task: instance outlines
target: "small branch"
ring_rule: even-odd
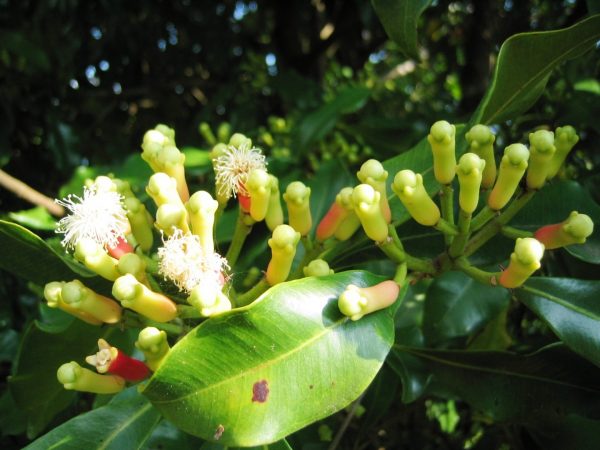
[[[357,409],[361,402],[366,392],[365,391],[356,399],[351,408],[349,412],[333,440],[331,444],[328,448],[328,450],[335,450],[338,446],[349,425],[357,410]]]
[[[48,212],[57,217],[62,217],[65,213],[63,207],[54,202],[54,200],[48,197],[21,181],[13,177],[2,170],[0,170],[0,186],[2,186],[19,197],[35,205],[45,208]]]
[[[243,294],[239,295],[236,300],[237,304],[237,307],[245,306],[251,303],[271,287],[264,277],[253,287],[249,290]]]
[[[498,271],[494,273],[485,271],[471,265],[466,258],[460,258],[455,261],[455,267],[459,269],[472,278],[484,284],[493,286],[497,286],[497,280],[500,274]]]
[[[443,219],[450,225],[454,225],[453,195],[453,189],[451,184],[443,185],[441,191],[440,196],[442,215]],[[453,239],[453,235],[444,232],[444,238],[446,245],[450,245]]]
[[[532,232],[518,229],[510,226],[503,226],[501,230],[501,233],[505,236],[512,239],[523,238],[528,237],[532,237],[535,235]]]
[[[471,214],[464,212],[462,209],[459,214],[459,218],[458,223],[459,234],[455,237],[448,251],[451,258],[455,258],[463,254],[464,248],[469,236],[469,231],[471,219]]]
[[[251,216],[240,211],[237,220],[232,240],[228,249],[226,256],[229,266],[233,268],[239,256],[244,243],[253,226],[249,225],[245,221]]]

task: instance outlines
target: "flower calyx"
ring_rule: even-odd
[[[95,367],[98,373],[103,374],[110,374],[119,376],[127,381],[138,382],[148,377],[150,372],[147,366],[142,362],[127,355],[115,347],[111,346],[108,342],[103,339],[98,339],[98,352],[93,355],[87,356],[85,360],[89,364]]]

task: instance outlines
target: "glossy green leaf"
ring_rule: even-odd
[[[181,150],[185,157],[185,168],[196,168],[200,167],[209,166],[212,164],[212,159],[210,155],[210,151],[206,150],[199,149],[194,147],[185,147]]]
[[[537,194],[533,198],[513,220],[510,225],[527,230],[534,231],[543,226],[564,221],[572,211],[588,214],[595,224],[600,224],[600,207],[591,197],[588,191],[575,181],[559,181],[546,186]],[[578,258],[590,263],[600,264],[600,226],[596,226],[594,232],[587,240],[585,244],[567,246],[566,250]]]
[[[254,447],[243,447],[244,449],[251,450],[292,450],[292,448],[285,439],[266,445],[262,445]],[[217,443],[209,442],[205,442],[200,448],[200,450],[238,450],[242,447],[235,447],[227,446]]]
[[[178,342],[146,386],[144,392],[167,419],[188,433],[229,445],[250,446],[273,442],[346,406],[365,390],[381,366],[393,342],[393,322],[390,310],[380,311],[353,322],[341,315],[337,307],[337,298],[349,283],[368,287],[383,280],[366,272],[345,272],[325,277],[303,279],[274,286],[250,306],[207,320]]]
[[[40,230],[53,231],[56,226],[56,221],[54,217],[48,213],[46,209],[42,207],[35,207],[30,209],[21,211],[11,212],[8,215],[10,219],[26,227]]]
[[[492,81],[471,122],[488,124],[501,122],[515,117],[529,109],[542,94],[552,70],[565,61],[575,58],[592,49],[600,38],[600,14],[585,19],[569,28],[553,31],[521,33],[512,36],[504,42],[499,53]]]
[[[561,345],[552,345],[530,355],[520,355],[508,352],[442,351],[405,347],[396,345],[389,356],[400,360],[410,370],[416,361],[420,363],[417,367],[420,376],[428,374],[430,382],[426,388],[428,393],[450,398],[460,398],[495,421],[510,421],[522,424],[536,424],[560,421],[568,414],[578,414],[584,417],[597,419],[600,396],[600,370]]]
[[[563,278],[540,278],[531,278],[522,288],[515,291],[516,297],[547,323],[564,343],[571,349],[600,367],[600,281],[594,281]]]
[[[84,357],[97,351],[97,339],[102,338],[115,343],[124,338],[117,327],[95,327],[74,319],[67,328],[49,327],[34,321],[24,333],[19,350],[8,385],[17,405],[29,414],[28,435],[34,436],[44,429],[52,418],[71,403],[75,395],[73,391],[67,391],[56,379],[56,371],[60,365],[73,360],[83,364]]]
[[[461,272],[446,272],[434,280],[427,291],[423,319],[423,330],[425,337],[429,344],[434,346],[455,338],[469,335],[480,329],[501,311],[508,306],[510,295],[508,290],[503,288],[487,286],[474,280]]]
[[[427,7],[431,4],[431,0],[372,0],[373,6],[387,34],[399,47],[405,54],[413,58],[418,58],[417,27],[419,18]]]
[[[468,349],[471,350],[506,350],[512,345],[512,338],[507,329],[509,306],[507,304],[507,308],[499,312],[484,328],[481,332],[477,334],[473,340],[469,342]]]
[[[107,405],[80,415],[59,426],[30,444],[26,449],[33,450],[44,450],[48,449],[67,450],[93,449],[102,450],[133,450],[142,448],[145,442],[160,419],[160,415],[148,400],[136,392],[136,388],[132,387],[117,396]]]
[[[362,87],[347,87],[339,92],[335,98],[322,106],[305,117],[294,131],[295,135],[294,146],[298,152],[304,152],[312,142],[320,140],[332,130],[342,115],[351,113],[356,111],[363,107],[367,101],[371,93],[370,89]]]

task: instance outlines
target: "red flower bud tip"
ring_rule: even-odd
[[[560,223],[549,225],[542,227],[535,232],[534,237],[545,246],[546,249],[554,249],[575,244],[583,244],[586,240],[593,232],[594,228],[594,224],[591,218],[585,214],[581,214],[573,210],[566,220]]]
[[[334,201],[332,205],[326,214],[320,222],[316,230],[316,237],[319,241],[323,241],[333,235],[341,223],[348,215],[348,210],[343,207]]]
[[[99,339],[98,342],[99,351],[94,355],[86,356],[86,362],[91,365],[96,367],[97,371],[102,374],[108,373],[119,376],[128,381],[139,381],[148,377],[150,372],[149,368],[142,362],[127,355],[116,348],[111,346],[103,339]]]
[[[106,249],[109,255],[116,259],[120,259],[124,255],[130,253],[134,253],[134,247],[130,244],[122,237],[117,237],[117,245],[113,246],[107,245]]]
[[[251,198],[248,196],[238,193],[237,197],[238,197],[239,204],[241,209],[244,213],[249,213],[251,208]]]

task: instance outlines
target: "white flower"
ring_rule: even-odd
[[[248,196],[248,193],[245,187],[245,183],[250,172],[255,169],[266,169],[265,157],[258,148],[250,147],[243,143],[239,148],[230,145],[225,152],[213,160],[216,177],[216,183],[218,190],[218,194],[223,197],[229,198],[234,195],[240,194]]]
[[[185,234],[178,228],[167,240],[163,240],[163,246],[158,249],[159,265],[159,271],[165,278],[170,280],[181,290],[189,293],[192,289],[201,284],[208,284],[221,288],[225,281],[223,272],[229,269],[226,259],[214,252],[210,253],[205,252],[201,245],[199,237],[193,234]]]
[[[129,224],[122,202],[122,197],[119,193],[103,189],[93,183],[91,187],[84,187],[83,196],[71,195],[62,200],[54,200],[60,205],[66,208],[70,214],[59,221],[55,232],[65,235],[61,242],[64,247],[73,249],[81,238],[91,239],[101,245],[107,247],[116,247],[129,229]]]

